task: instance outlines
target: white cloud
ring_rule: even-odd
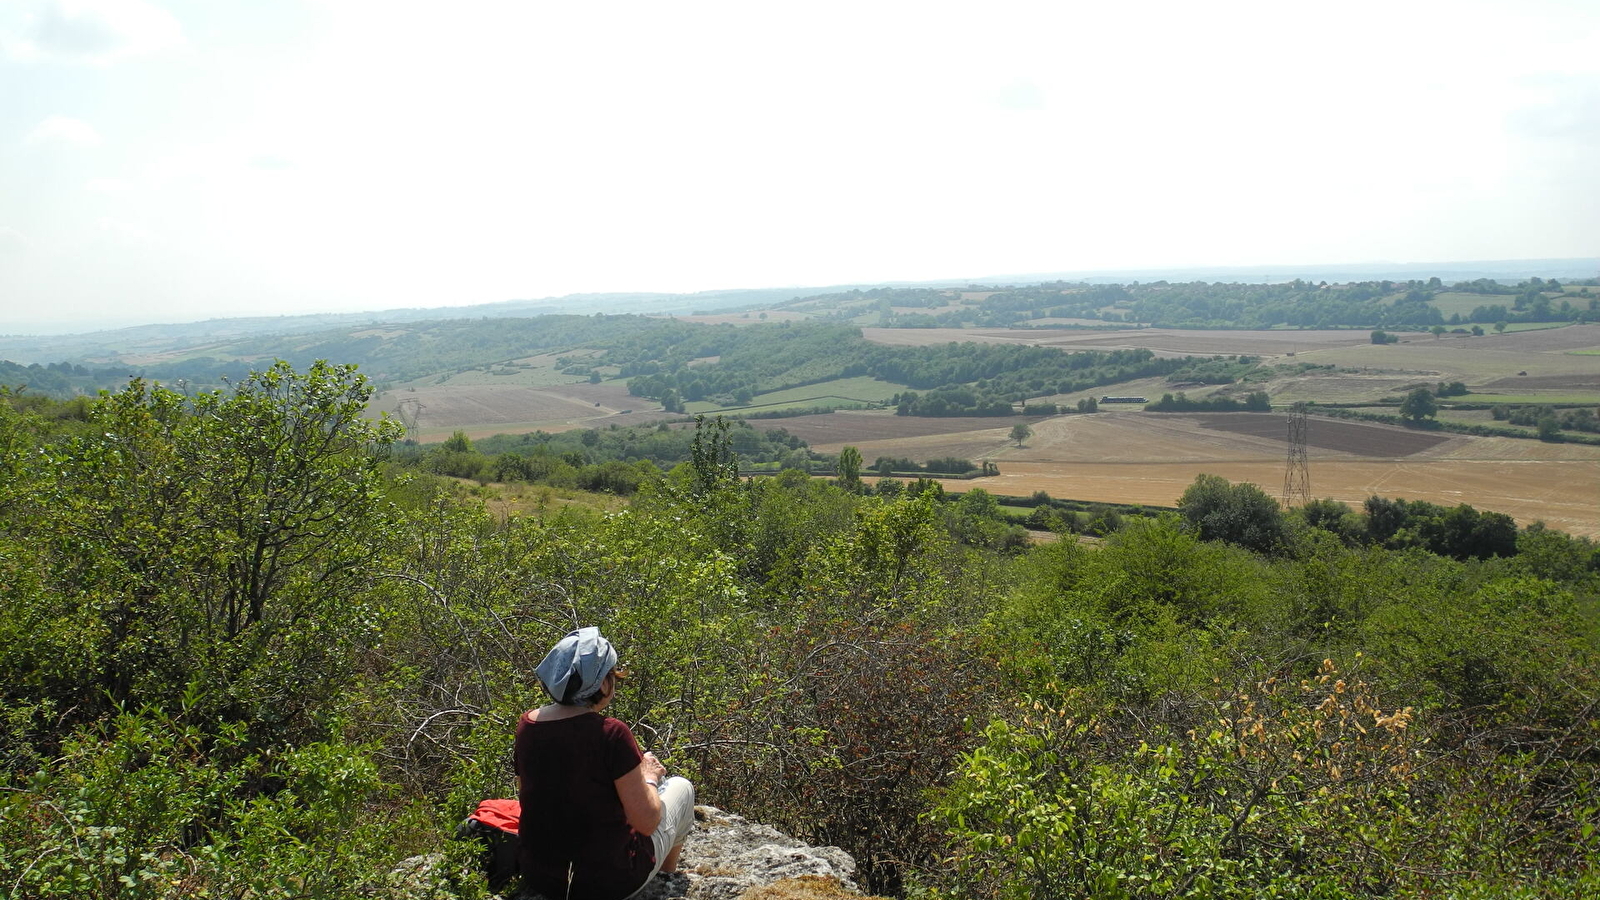
[[[1600,74],[1544,75],[1525,78],[1520,82],[1522,104],[1510,111],[1507,117],[1507,125],[1513,133],[1540,138],[1577,140],[1589,145],[1600,143]]]
[[[71,62],[105,65],[124,58],[151,54],[183,44],[183,30],[178,20],[165,10],[142,0],[51,0],[33,21],[31,39],[18,55],[35,56]]]
[[[22,253],[29,249],[30,243],[22,233],[12,228],[0,226],[0,254],[7,254]]]
[[[84,184],[84,190],[90,193],[99,194],[118,194],[130,191],[133,186],[129,183],[123,180],[108,178],[94,178]]]
[[[96,147],[104,141],[95,128],[87,122],[66,116],[54,115],[45,119],[26,136],[25,143],[32,145],[64,145],[80,147]]]
[[[291,159],[272,153],[264,153],[253,156],[249,161],[250,166],[257,169],[272,171],[290,170],[296,168],[296,163]]]
[[[153,232],[142,225],[106,217],[102,217],[97,224],[100,232],[113,238],[119,242],[125,244],[141,245],[159,243],[162,239]]]
[[[1018,78],[993,90],[990,94],[990,102],[1001,109],[1016,110],[1043,110],[1047,105],[1045,94],[1037,82],[1027,78]]]

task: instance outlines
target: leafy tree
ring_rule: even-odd
[[[93,433],[48,449],[53,478],[40,498],[53,512],[35,524],[37,538],[49,549],[48,574],[64,601],[31,611],[73,624],[75,669],[51,665],[61,679],[40,687],[90,715],[110,704],[172,704],[191,683],[208,686],[194,703],[216,722],[249,722],[256,740],[316,730],[316,711],[346,678],[353,648],[362,636],[364,568],[387,535],[377,492],[377,452],[399,437],[399,424],[364,418],[370,387],[352,367],[316,363],[303,374],[280,362],[225,391],[203,393],[191,398],[138,381],[92,405]],[[34,647],[37,654],[68,652],[46,639]]]
[[[1539,439],[1543,441],[1553,442],[1561,440],[1560,423],[1554,414],[1548,413],[1539,418],[1536,426]]]
[[[442,445],[442,450],[458,453],[473,453],[472,443],[464,431],[457,430]]]
[[[1019,448],[1023,446],[1024,441],[1032,435],[1033,431],[1030,426],[1025,423],[1017,423],[1012,428],[1009,435],[1010,439],[1016,442]]]
[[[1438,407],[1433,395],[1427,388],[1416,388],[1407,395],[1400,405],[1398,410],[1401,417],[1409,420],[1414,423],[1420,423],[1424,420],[1432,418],[1437,414]]]
[[[738,459],[732,448],[728,424],[720,415],[710,422],[702,415],[697,417],[689,464],[694,475],[695,492],[700,495],[709,495],[738,481]]]
[[[1348,505],[1330,498],[1325,498],[1310,501],[1300,508],[1300,515],[1307,526],[1331,532],[1347,540],[1353,537],[1357,526],[1354,521],[1352,511]]]
[[[1219,540],[1240,545],[1260,553],[1274,553],[1282,550],[1288,545],[1288,532],[1279,503],[1255,485],[1247,483],[1232,484],[1220,476],[1201,474],[1182,496],[1178,504],[1181,515],[1203,540]]]
[[[860,452],[856,447],[847,445],[841,449],[837,463],[838,480],[840,485],[851,492],[859,492],[861,488],[860,474],[863,460]]]

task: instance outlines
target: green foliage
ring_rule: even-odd
[[[974,488],[964,493],[954,504],[946,504],[942,509],[947,515],[947,526],[953,537],[965,544],[1005,553],[1019,553],[1028,547],[1028,537],[1025,529],[1018,525],[1012,524],[1010,518],[991,494],[982,488]]]
[[[1255,485],[1247,483],[1231,484],[1219,476],[1201,474],[1179,499],[1179,509],[1185,521],[1205,540],[1219,540],[1240,545],[1261,553],[1276,553],[1285,549],[1289,541],[1288,529],[1278,502]]]
[[[699,430],[659,424],[655,425],[512,435],[498,435],[469,443],[464,450],[458,442],[431,447],[403,447],[394,454],[397,462],[429,473],[477,480],[525,483],[603,491],[628,497],[662,470],[693,459]],[[746,464],[775,466],[787,462],[808,464],[811,457],[803,442],[782,429],[757,429],[740,420],[723,424],[725,446]]]
[[[1358,540],[1364,526],[1348,505],[1328,498],[1309,501],[1298,511],[1300,519],[1307,527],[1330,532],[1346,543],[1353,543]]]
[[[346,897],[378,881],[390,861],[369,849],[392,844],[401,834],[395,817],[370,817],[364,810],[383,787],[365,749],[337,743],[312,743],[279,754],[238,756],[248,742],[243,724],[221,730],[197,725],[192,706],[174,718],[152,708],[117,714],[102,725],[85,727],[65,741],[61,754],[0,793],[0,874],[7,875],[8,896],[24,900],[60,897],[149,898],[208,896],[296,896],[322,898]]]
[[[738,479],[738,462],[728,432],[728,425],[720,416],[708,425],[704,417],[699,415],[696,419],[696,426],[691,450],[690,465],[694,473],[696,492],[702,495],[714,493],[718,488],[726,486]]]
[[[995,722],[988,727],[984,746],[970,754],[939,805],[967,879],[1001,897],[1269,896],[1344,897],[1394,876],[1385,871],[1406,848],[1412,819],[1406,807],[1406,787],[1413,776],[1411,710],[1381,709],[1367,684],[1342,680],[1330,661],[1314,677],[1292,683],[1276,677],[1208,690],[1199,699],[1192,719],[1163,723],[1141,734],[1127,718],[1099,712],[1080,697],[1024,703],[1014,725]],[[1378,822],[1366,816],[1378,807],[1390,813]]]
[[[1386,602],[1374,610],[1362,624],[1361,643],[1386,668],[1386,679],[1442,715],[1463,718],[1462,727],[1501,729],[1525,728],[1533,715],[1546,727],[1557,728],[1576,723],[1597,684],[1593,673],[1600,662],[1600,646],[1583,636],[1586,630],[1572,591],[1535,578],[1507,576],[1475,588],[1462,586],[1432,594],[1426,606]]]
[[[1242,379],[1248,374],[1258,368],[1260,362],[1259,358],[1250,356],[1215,356],[1208,360],[1197,361],[1167,376],[1166,381],[1174,383],[1196,382],[1204,384],[1230,384]]]
[[[1485,559],[1496,556],[1513,556],[1517,551],[1517,530],[1514,520],[1502,513],[1480,513],[1468,504],[1447,508],[1423,501],[1409,501],[1373,496],[1365,502],[1367,540],[1394,548],[1421,547],[1433,553],[1463,559]]]
[[[26,366],[6,360],[0,360],[0,390],[8,393],[14,403],[26,397],[26,403],[36,403],[47,408],[51,405],[41,402],[51,400],[70,402],[76,395],[91,394],[98,389],[126,382],[128,375],[127,367],[90,369],[80,364],[66,363],[30,364]]]
[[[1426,419],[1431,419],[1437,414],[1438,408],[1432,392],[1425,388],[1416,388],[1407,395],[1400,405],[1398,411],[1401,417],[1413,423],[1419,423]]]
[[[206,711],[221,721],[253,721],[262,739],[316,728],[313,706],[347,675],[348,653],[364,633],[361,604],[349,600],[362,583],[361,566],[382,539],[374,451],[396,437],[396,427],[362,418],[369,388],[350,368],[319,364],[303,375],[280,363],[225,392],[186,397],[138,382],[90,407],[95,433],[47,448],[50,476],[30,498],[40,513],[12,521],[9,531],[26,524],[41,555],[37,593],[16,598],[0,614],[0,632],[37,634],[5,658],[13,668],[0,679],[89,720],[112,705],[174,696],[196,681],[209,685]]]
[[[862,488],[860,474],[862,466],[862,457],[859,450],[853,446],[846,446],[842,448],[837,460],[838,481],[841,487],[852,492],[860,492]]]
[[[1183,392],[1164,394],[1161,400],[1148,404],[1144,407],[1146,411],[1167,412],[1210,412],[1243,411],[1261,412],[1270,411],[1270,398],[1264,391],[1249,392],[1242,401],[1229,396],[1218,396],[1202,399],[1191,399]]]

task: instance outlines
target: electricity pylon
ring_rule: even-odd
[[[1296,402],[1290,408],[1288,418],[1288,455],[1282,502],[1285,507],[1302,506],[1310,502],[1310,492],[1306,438],[1307,420],[1306,403]]]

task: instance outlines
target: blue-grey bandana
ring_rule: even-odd
[[[536,675],[547,691],[558,702],[564,697],[571,679],[576,679],[579,686],[573,697],[573,701],[582,702],[591,699],[599,692],[602,680],[617,664],[617,654],[611,643],[601,635],[598,627],[590,626],[571,632],[558,642],[536,669]]]

